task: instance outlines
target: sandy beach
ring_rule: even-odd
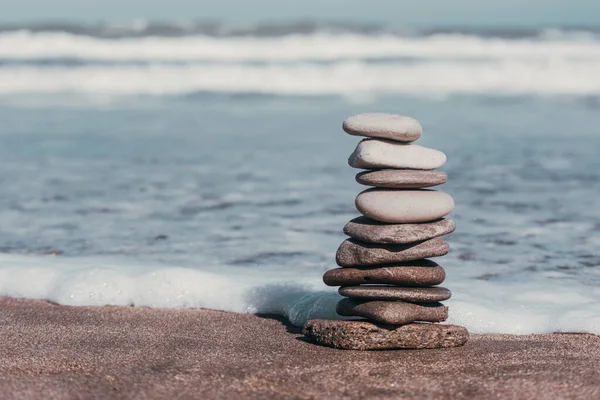
[[[299,399],[338,398],[565,398],[592,399],[600,396],[600,337],[589,334],[558,334],[517,336],[503,335],[473,335],[465,347],[441,350],[363,352],[336,350],[307,343],[299,330],[276,318],[207,310],[173,310],[130,307],[72,307],[55,305],[44,301],[0,298],[0,391],[5,399],[63,399],[228,398],[295,398]]]

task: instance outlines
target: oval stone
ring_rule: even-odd
[[[451,293],[448,289],[440,287],[421,288],[411,287],[385,286],[365,285],[360,286],[347,286],[341,287],[338,291],[340,295],[351,298],[375,300],[397,300],[409,302],[435,302],[447,300],[451,297]]]
[[[377,325],[367,321],[312,320],[311,320],[305,324],[303,332],[310,340],[318,344],[340,349],[359,350],[425,349],[458,347],[463,345],[469,340],[469,333],[465,328],[454,325],[418,323],[413,323],[396,327]]]
[[[339,266],[347,267],[377,265],[410,261],[433,257],[442,256],[449,252],[449,244],[443,239],[436,238],[421,242],[406,244],[397,244],[391,245],[363,243],[352,239],[348,239],[343,242],[338,249],[336,255],[336,261]]]
[[[443,166],[446,161],[446,155],[440,151],[412,144],[407,144],[379,139],[364,139],[358,145],[348,160],[349,165],[354,168],[371,169],[383,169],[387,168],[398,169],[407,169],[430,170]]]
[[[384,324],[395,325],[402,325],[417,321],[432,322],[440,322],[448,319],[448,308],[440,303],[432,303],[418,304],[396,301],[363,301],[347,298],[341,300],[336,307],[336,312],[342,316],[354,316],[366,318],[370,320]]]
[[[382,169],[384,170],[365,171],[356,175],[356,181],[361,184],[368,186],[401,189],[415,189],[429,187],[444,184],[447,180],[447,175],[444,171],[426,170],[414,170],[406,169],[402,170],[394,169]]]
[[[344,121],[342,126],[344,131],[351,135],[379,138],[385,138],[397,141],[407,142],[411,142],[419,139],[422,133],[422,127],[416,119],[409,117],[400,115],[384,113],[365,113],[352,116],[348,118]]]
[[[349,221],[344,228],[344,233],[349,236],[360,241],[368,243],[395,244],[403,244],[426,240],[447,234],[453,232],[457,226],[451,219],[443,219],[432,222],[407,224],[392,224],[384,223],[362,216]]]
[[[437,285],[442,283],[445,279],[446,275],[444,269],[436,263],[430,260],[420,260],[401,264],[388,265],[375,268],[361,267],[363,268],[338,268],[327,271],[323,276],[323,280],[326,285],[331,286],[357,285],[364,284],[389,284],[407,286],[419,286],[424,287]]]
[[[365,190],[358,195],[355,201],[355,206],[360,213],[370,218],[381,222],[392,223],[407,223],[430,222],[441,218],[450,213],[454,207],[454,202],[451,196],[443,192],[431,190],[403,190],[381,189],[374,188]]]

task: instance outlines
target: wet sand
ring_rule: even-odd
[[[600,399],[600,337],[588,334],[561,334],[516,336],[504,335],[474,335],[464,348],[438,350],[363,352],[328,349],[307,343],[296,329],[274,318],[205,310],[171,310],[123,307],[70,307],[54,305],[43,301],[0,298],[0,391],[3,399],[75,399],[135,399],[156,398],[243,399],[295,398],[299,399],[386,398],[516,398],[554,399],[561,398]]]

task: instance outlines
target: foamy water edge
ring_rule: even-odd
[[[79,306],[90,305],[142,306],[164,308],[204,308],[243,313],[265,313],[282,315],[298,326],[313,318],[340,319],[335,313],[335,303],[341,299],[334,288],[328,288],[322,283],[320,271],[298,277],[296,273],[283,270],[266,272],[233,267],[215,268],[211,271],[190,268],[143,265],[133,265],[127,259],[42,257],[41,256],[0,255],[0,295],[21,298],[45,299],[63,305]],[[519,334],[565,332],[584,332],[600,334],[600,317],[597,313],[597,305],[600,300],[600,288],[566,280],[553,280],[552,273],[541,274],[535,281],[525,282],[513,281],[487,282],[474,279],[474,274],[458,270],[451,273],[443,285],[453,289],[453,298],[445,303],[451,308],[448,322],[463,325],[473,333],[496,333]]]

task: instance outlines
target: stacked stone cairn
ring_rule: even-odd
[[[460,326],[436,324],[448,318],[448,307],[439,302],[450,299],[451,291],[439,286],[445,279],[445,269],[427,258],[443,256],[449,252],[449,244],[439,236],[454,232],[455,222],[444,217],[453,210],[454,201],[448,194],[427,188],[445,183],[448,175],[435,169],[445,164],[447,158],[443,152],[413,144],[422,135],[422,127],[416,119],[399,115],[375,113],[352,116],[343,122],[343,128],[349,135],[364,136],[349,159],[349,166],[367,170],[356,175],[357,183],[372,187],[360,193],[355,202],[357,210],[364,215],[350,221],[343,230],[350,237],[341,244],[336,255],[337,264],[342,267],[325,272],[324,283],[330,286],[341,286],[339,292],[344,298],[336,305],[338,315],[365,319],[336,321],[322,320],[309,321],[305,327],[305,334],[316,343],[337,348],[365,350],[409,348],[414,349],[462,346],[468,339],[468,332]]]

